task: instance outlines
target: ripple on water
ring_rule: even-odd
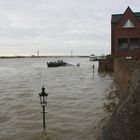
[[[19,59],[1,60],[1,64],[0,71],[2,73],[0,76],[0,81],[1,85],[0,90],[0,125],[1,123],[0,132],[0,139],[3,140],[69,140],[94,140],[93,131],[92,131],[95,126],[95,122],[97,123],[102,116],[103,113],[102,106],[104,99],[104,92],[106,88],[113,80],[105,76],[99,75],[95,66],[94,78],[93,75],[92,68],[93,62],[91,62],[86,58],[64,58],[73,64],[80,62],[80,67],[66,67],[56,68],[52,69],[46,68],[46,62],[53,59],[48,58],[40,59],[41,58],[35,59]],[[49,92],[48,100],[46,120],[47,133],[42,133],[42,108],[39,102],[38,92],[39,94],[43,85],[46,87],[46,92]]]
[[[10,121],[11,118],[7,115],[8,116],[4,115],[1,115],[0,118],[0,123],[4,123]]]

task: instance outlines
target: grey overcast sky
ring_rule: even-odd
[[[129,5],[133,12],[140,12],[140,0],[0,0],[0,56],[7,55],[36,55],[38,50],[40,51],[40,55],[70,55],[72,49],[74,55],[84,55],[97,54],[95,55],[110,54],[110,46],[111,18],[111,14],[119,14],[124,12]]]

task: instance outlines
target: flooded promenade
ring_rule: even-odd
[[[107,88],[111,85],[113,81],[112,77],[103,73],[102,74],[97,72],[98,62],[92,62],[87,58],[68,58],[62,59],[68,63],[75,65],[69,67],[47,68],[47,61],[56,60],[53,58],[21,58],[19,59],[1,59],[0,62],[0,140],[95,140],[96,131],[95,128],[98,123],[103,119],[106,114],[103,110],[103,104],[105,101],[105,92]],[[42,123],[42,113],[41,115],[42,108],[40,104],[38,93],[40,93],[43,85],[44,85],[48,94],[48,104],[46,110],[48,112],[46,115],[46,132],[43,132]],[[94,74],[92,67],[93,63],[94,63],[95,67]],[[78,63],[80,63],[80,67],[75,66]]]

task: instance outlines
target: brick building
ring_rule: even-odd
[[[116,14],[112,15],[111,24],[111,54],[118,57],[125,57],[130,56],[135,59],[140,59],[140,12],[134,12],[128,7],[124,13],[122,14]]]

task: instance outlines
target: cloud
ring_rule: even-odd
[[[78,55],[90,55],[90,53],[100,54],[105,53],[107,54],[110,53],[110,33],[111,31],[110,26],[111,14],[123,13],[129,4],[133,11],[139,11],[138,5],[140,4],[139,0],[131,1],[133,0],[113,0],[115,1],[109,0],[105,2],[101,0],[53,0],[11,0],[0,0],[0,39],[0,47],[1,51],[0,55],[4,55],[11,54],[15,55],[16,52],[22,52],[22,55],[31,54],[39,50],[45,54],[69,54],[71,49]]]

